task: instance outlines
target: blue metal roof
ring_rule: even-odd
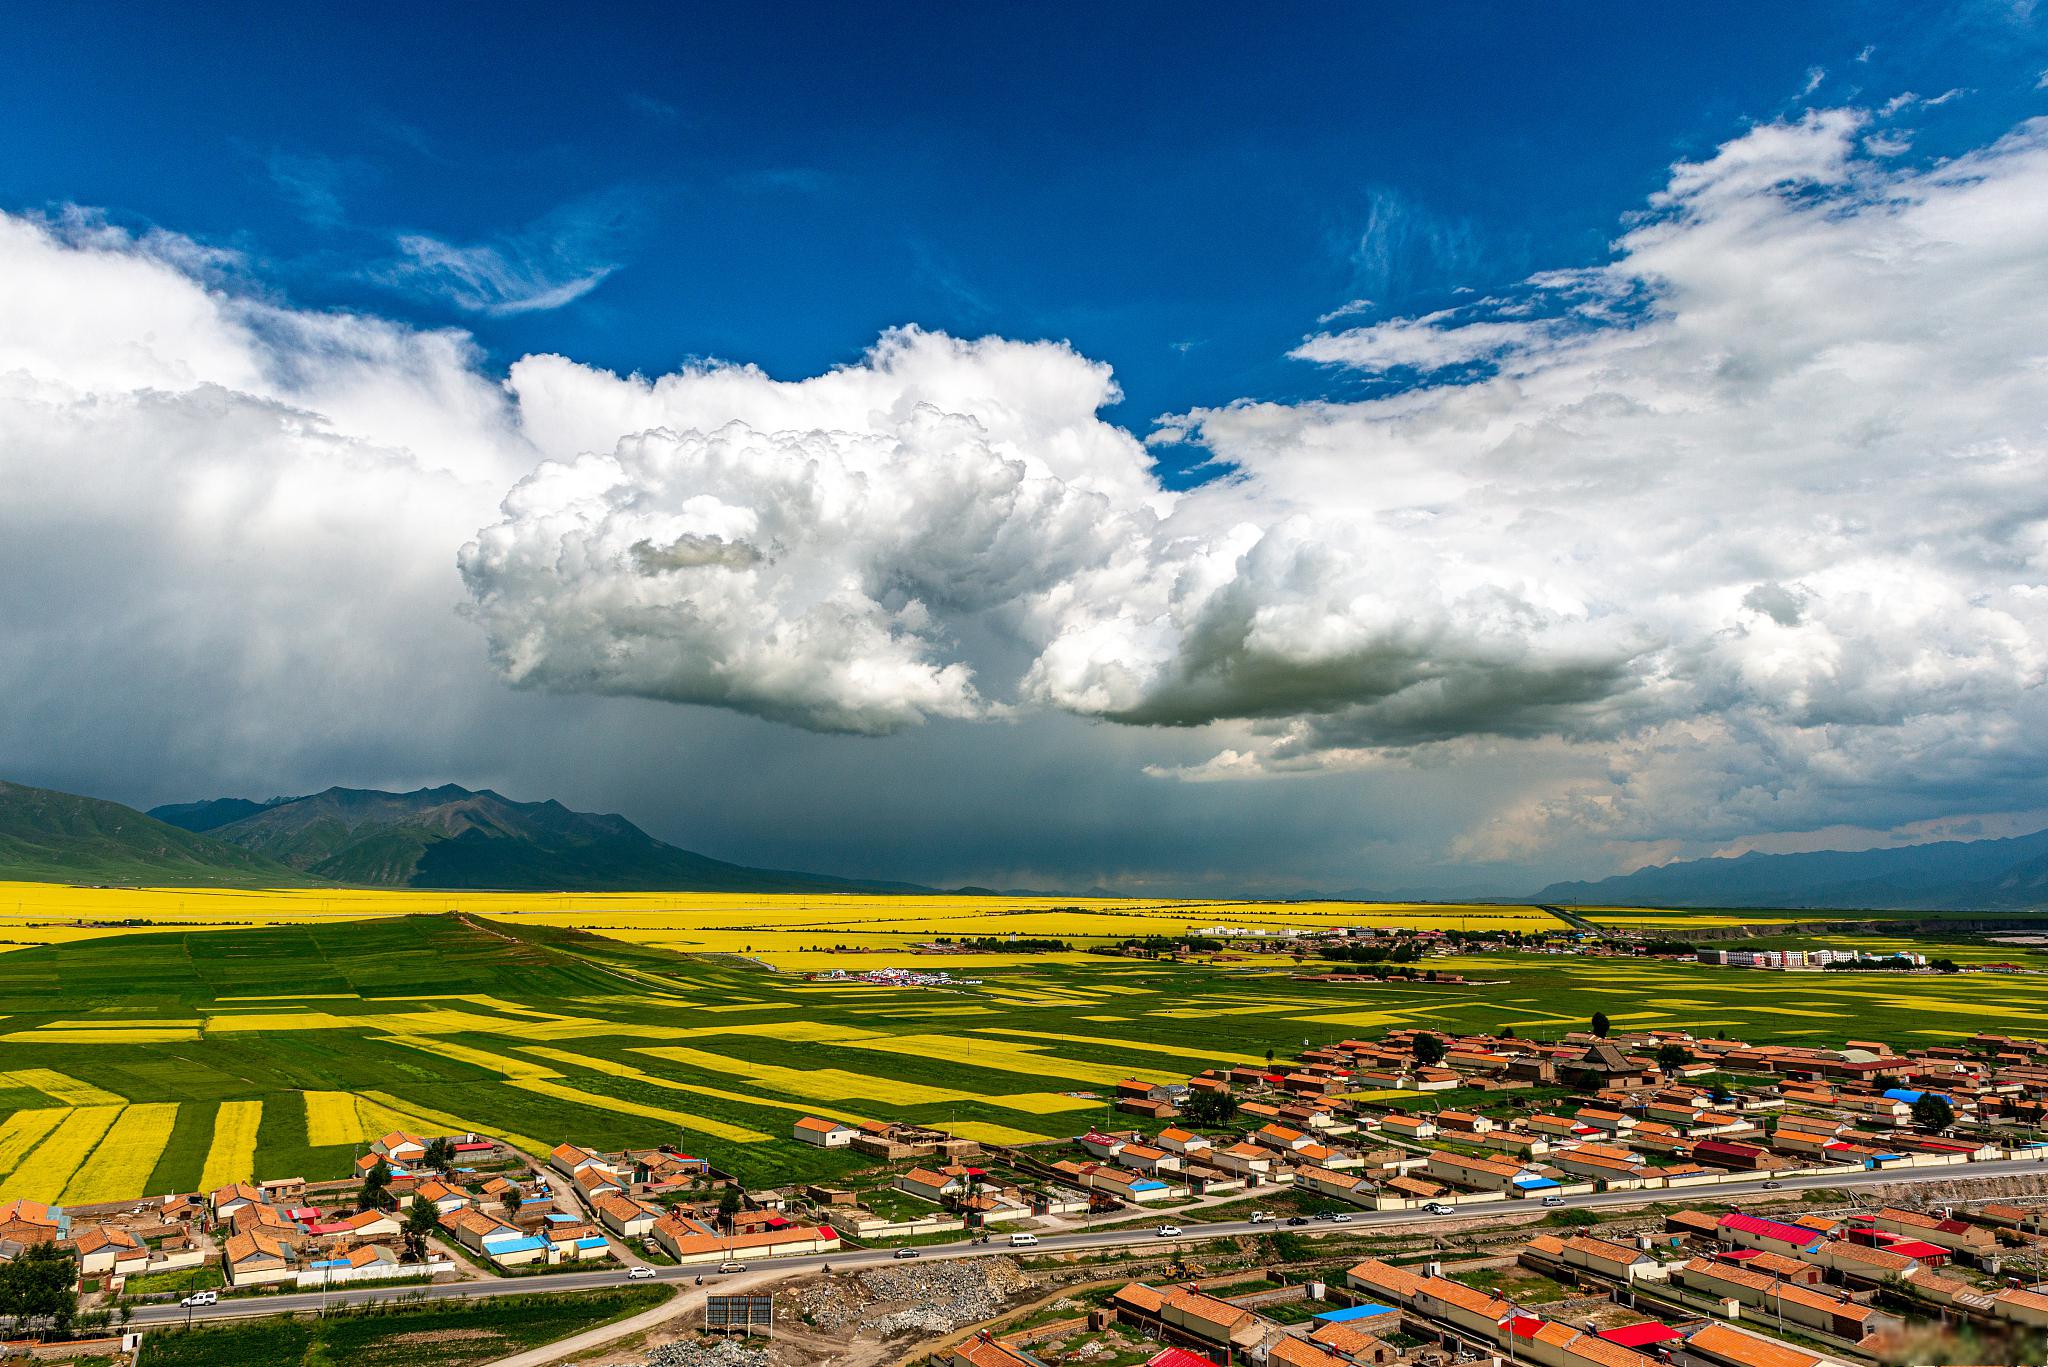
[[[1528,1190],[1559,1187],[1559,1183],[1553,1179],[1543,1177],[1515,1178],[1513,1183],[1516,1187]]]
[[[1383,1305],[1368,1303],[1330,1311],[1317,1313],[1313,1318],[1317,1321],[1339,1323],[1396,1314],[1394,1308]]]
[[[545,1249],[547,1245],[545,1240],[530,1236],[520,1236],[508,1238],[503,1236],[496,1237],[486,1236],[483,1241],[487,1251],[493,1254],[510,1253]]]

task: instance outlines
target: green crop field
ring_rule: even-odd
[[[916,990],[816,981],[725,956],[695,957],[568,929],[449,916],[406,916],[369,921],[107,937],[23,949],[0,957],[0,1197],[111,1201],[248,1176],[334,1178],[384,1129],[482,1130],[538,1154],[564,1140],[612,1148],[674,1142],[757,1185],[836,1177],[867,1161],[798,1144],[788,1134],[800,1115],[920,1121],[999,1143],[1066,1137],[1101,1119],[1119,1078],[1174,1080],[1205,1067],[1262,1061],[1266,1052],[1415,1025],[1557,1037],[1602,1010],[1620,1027],[1674,1027],[1768,1041],[1830,1042],[1875,1036],[1917,1045],[1983,1030],[2048,1033],[2048,975],[1770,974],[1657,961],[1499,954],[1430,962],[1480,981],[1476,986],[1310,982],[1282,955],[1209,965],[1101,957],[979,967],[973,955],[931,961],[981,984]],[[1963,957],[2026,955],[1974,945]]]
[[[652,1308],[674,1292],[656,1287],[619,1287],[600,1292],[400,1306],[372,1312],[337,1312],[320,1319],[277,1315],[240,1323],[154,1332],[146,1336],[138,1367],[221,1367],[225,1364],[273,1364],[322,1363],[350,1367],[471,1367]]]

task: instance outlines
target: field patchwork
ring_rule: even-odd
[[[216,1109],[212,1135],[199,1184],[200,1192],[209,1192],[234,1182],[251,1180],[256,1177],[256,1147],[264,1105],[261,1100],[224,1102]]]
[[[58,1198],[67,1207],[130,1200],[144,1189],[172,1133],[181,1103],[144,1103],[122,1108],[108,1131],[70,1177]]]
[[[0,1183],[0,1201],[22,1197],[45,1202],[57,1202],[79,1168],[107,1133],[124,1108],[115,1104],[74,1108]]]

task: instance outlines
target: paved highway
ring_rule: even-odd
[[[411,1298],[438,1300],[581,1291],[620,1285],[693,1283],[702,1275],[708,1288],[721,1278],[701,1267],[657,1267],[654,1278],[630,1283],[624,1268],[608,1268],[489,1280],[389,1286],[226,1299],[207,1307],[156,1306],[137,1308],[133,1323],[138,1327],[260,1316]],[[1394,1225],[1416,1227],[1418,1233],[1490,1213],[1520,1213],[1535,1207],[1532,1201],[1468,1207],[1443,1217],[1420,1212],[1347,1210],[1352,1219],[1342,1224],[1320,1221],[1289,1227],[1282,1221],[1259,1223],[1241,1220],[1181,1225],[1181,1242],[1286,1229],[1312,1237]],[[1888,1172],[1848,1171],[1780,1179],[1783,1191],[1934,1182],[1970,1181],[2041,1173],[2048,1165],[2046,1157]],[[1565,1197],[1563,1208],[1600,1209],[1676,1199],[1710,1207],[1730,1196],[1763,1193],[1766,1184],[1762,1179],[1667,1190],[1606,1192]],[[1152,1222],[1041,1236],[1032,1254],[1162,1245]],[[891,1251],[851,1251],[749,1262],[749,1283],[758,1283],[760,1273],[772,1270],[785,1278],[825,1267],[853,1269],[891,1262]],[[966,1241],[922,1247],[923,1258],[972,1258],[1012,1253],[1004,1234],[996,1233],[986,1245]],[[1171,1212],[1160,1212],[1158,1224],[1176,1220]]]

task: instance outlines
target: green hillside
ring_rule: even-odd
[[[180,829],[116,803],[0,781],[0,879],[94,883],[184,884],[259,886],[300,885],[316,880],[264,856],[217,839]]]
[[[863,883],[821,875],[744,867],[673,846],[651,836],[620,815],[577,812],[556,801],[517,802],[492,791],[446,785],[403,793],[343,788],[260,804],[232,799],[161,807],[151,814],[323,879],[362,886],[495,889],[797,892],[922,891],[907,884]]]

